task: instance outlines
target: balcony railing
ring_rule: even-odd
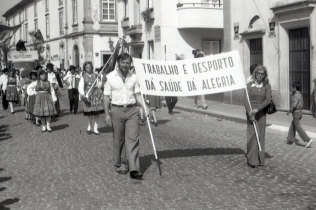
[[[210,28],[223,29],[223,0],[211,0],[207,1],[197,0],[191,0],[191,2],[182,0],[177,4],[178,22],[178,29],[193,28]]]
[[[177,8],[194,7],[198,7],[215,8],[223,8],[223,1],[221,0],[215,0],[217,1],[213,0],[215,1],[201,2],[184,3],[179,3],[177,4]]]

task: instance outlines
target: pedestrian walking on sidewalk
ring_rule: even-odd
[[[93,133],[97,135],[100,135],[99,130],[98,132],[99,115],[103,113],[104,112],[103,105],[102,83],[102,79],[99,75],[94,72],[93,71],[93,65],[91,61],[86,61],[83,65],[83,69],[84,73],[79,82],[79,86],[78,89],[83,101],[84,101],[83,105],[83,109],[84,115],[88,117],[88,122],[87,133],[89,134]],[[90,93],[87,95],[88,91]]]
[[[204,95],[200,95],[198,96],[194,96],[194,108],[196,108],[201,107],[198,104],[198,100],[200,97],[201,105],[202,109],[206,110],[208,107],[207,103],[206,102],[205,97]],[[197,50],[193,51],[194,58],[197,58],[204,57],[204,53],[199,51],[199,49],[195,49]]]
[[[311,96],[311,109],[313,117],[314,118],[316,118],[316,76],[313,80],[314,85],[313,90]]]
[[[266,68],[262,65],[258,65],[255,69],[252,77],[252,81],[247,84],[247,88],[249,95],[250,105],[247,98],[245,93],[245,105],[247,117],[247,163],[250,167],[254,168],[258,166],[264,166],[265,162],[265,135],[266,119],[266,115],[265,108],[270,104],[272,96],[271,86],[268,81],[268,76]],[[261,146],[262,151],[260,153],[258,146],[253,122],[256,122],[257,129],[259,137],[259,141]]]
[[[116,172],[120,174],[125,174],[129,171],[131,179],[142,179],[142,175],[140,172],[139,153],[139,111],[137,105],[141,106],[145,111],[145,104],[143,104],[139,86],[136,75],[131,70],[132,57],[127,52],[119,55],[117,62],[119,67],[107,75],[107,81],[104,86],[104,100],[105,118],[107,125],[113,127],[113,146],[114,164]],[[110,97],[111,99],[111,116],[110,113]]]
[[[161,100],[160,96],[157,96],[147,95],[147,98],[149,102],[149,105],[152,116],[151,120],[150,118],[151,123],[152,123],[156,126],[158,126],[158,123],[156,115],[156,110],[161,108]]]
[[[303,115],[302,113],[302,109],[304,105],[303,96],[301,92],[301,86],[300,82],[294,82],[291,86],[292,95],[291,98],[290,110],[286,114],[292,113],[293,119],[290,127],[288,132],[287,143],[287,144],[291,144],[295,143],[295,139],[296,131],[305,143],[306,142],[305,146],[306,148],[310,147],[313,141],[306,133],[304,129],[302,127],[300,123],[301,120]]]
[[[57,114],[54,103],[57,99],[54,89],[51,84],[47,79],[47,74],[44,70],[39,73],[39,80],[36,81],[31,83],[28,87],[28,93],[31,95],[36,94],[35,101],[33,112],[34,115],[40,118],[42,125],[42,132],[46,131],[51,132],[52,130],[50,126],[51,121],[51,117],[56,115]]]

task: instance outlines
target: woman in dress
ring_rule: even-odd
[[[82,99],[84,102],[83,107],[84,115],[89,117],[88,118],[88,122],[87,133],[90,134],[92,133],[92,125],[93,127],[93,133],[97,135],[99,135],[98,126],[99,115],[104,112],[103,102],[102,85],[102,78],[95,73],[93,71],[93,66],[92,62],[89,61],[84,63],[83,68],[84,73],[81,78],[79,82],[79,86],[78,89]]]
[[[40,117],[40,118],[42,125],[42,132],[46,131],[50,132],[52,131],[50,126],[51,118],[52,116],[56,115],[56,110],[54,104],[55,101],[57,100],[54,89],[50,83],[47,79],[47,73],[43,71],[42,70],[39,74],[39,80],[36,81],[31,83],[28,87],[28,92],[32,94],[32,92],[35,93],[36,97],[35,98],[35,102],[33,112],[34,115]]]
[[[313,117],[314,118],[316,118],[316,76],[313,80],[314,85],[313,90],[311,96],[311,109]]]
[[[11,112],[11,114],[15,114],[14,109],[13,103],[18,103],[19,99],[18,91],[17,86],[19,81],[18,80],[16,76],[14,68],[13,70],[12,68],[9,72],[7,83],[5,86],[6,87],[5,91],[6,97],[6,99],[9,103],[10,108]]]
[[[270,104],[272,96],[271,86],[268,81],[268,77],[266,68],[262,65],[258,65],[255,69],[252,77],[253,77],[251,82],[247,84],[247,89],[249,96],[249,102],[245,93],[245,104],[247,119],[247,163],[250,167],[254,168],[258,166],[264,166],[265,160],[265,135],[266,119],[266,115],[265,108]],[[256,124],[259,137],[259,141],[261,146],[262,151],[260,153],[258,146],[253,122],[257,123]]]
[[[151,122],[152,123],[156,126],[158,126],[158,123],[156,115],[156,110],[161,108],[161,100],[160,96],[157,96],[147,95],[147,100],[148,98],[150,110],[152,115]]]
[[[33,110],[34,112],[35,97],[36,99],[35,91],[30,90],[32,89],[27,88],[27,92],[26,90],[28,96],[27,101],[27,110],[30,115],[32,122],[38,126],[40,125],[39,123],[39,119],[38,117],[34,115]],[[30,76],[31,82],[33,82],[37,81],[37,72],[38,71],[35,70],[31,71]]]

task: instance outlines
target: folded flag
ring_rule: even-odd
[[[0,44],[4,43],[5,42],[11,38],[14,34],[21,26],[23,24],[19,24],[19,25],[11,27],[4,25],[0,25]]]

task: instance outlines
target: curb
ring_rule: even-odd
[[[186,106],[177,105],[176,104],[175,109],[182,110],[188,112],[200,114],[209,116],[217,118],[245,124],[247,123],[247,120],[239,117],[237,116],[229,116],[225,113],[216,113],[205,110],[197,109],[190,108]],[[267,123],[267,127],[268,129],[277,130],[283,132],[288,132],[289,127],[284,126],[275,124],[271,124]],[[310,131],[306,131],[309,137],[316,139],[316,133]]]
[[[236,116],[229,116],[223,113],[216,113],[205,110],[189,108],[189,107],[178,105],[177,106],[176,104],[175,109],[177,109],[193,113],[203,114],[204,115],[215,117],[221,119],[223,119],[240,123],[246,124],[247,122],[247,120]]]

